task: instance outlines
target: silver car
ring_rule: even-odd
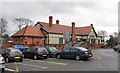
[[[0,72],[4,72],[5,68],[5,61],[1,54],[0,55]]]

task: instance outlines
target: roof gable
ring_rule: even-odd
[[[59,25],[57,24],[53,24],[51,28],[49,25],[49,23],[43,22],[39,22],[38,24],[42,25],[44,30],[48,32],[49,33],[59,33],[63,34],[65,30],[67,30],[71,31],[72,27],[70,26],[68,26],[60,24]],[[76,29],[76,35],[89,35],[90,32],[92,28],[92,26],[88,26],[84,27],[76,27],[75,31]]]
[[[38,37],[43,36],[45,35],[41,32],[43,31],[40,31],[40,27],[38,26],[27,26],[25,27],[19,31],[12,35],[12,37],[19,36],[35,36]]]

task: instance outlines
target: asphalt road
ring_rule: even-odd
[[[6,66],[5,71],[19,72],[22,71],[118,71],[118,53],[111,49],[95,49],[97,50],[92,50],[92,51],[94,55],[92,58],[87,61],[83,60],[78,61],[74,60],[62,59],[51,58],[43,60],[38,60],[26,59],[25,58],[23,62],[16,62],[6,63]]]

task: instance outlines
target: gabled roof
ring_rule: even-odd
[[[56,24],[52,24],[51,28],[49,25],[49,23],[43,22],[39,22],[39,24],[43,26],[43,29],[49,33],[62,33],[66,30],[70,30],[71,32],[71,27],[69,26],[63,25],[59,24],[61,25]]]
[[[59,33],[63,34],[65,30],[67,30],[71,31],[72,29],[72,27],[70,26],[68,26],[60,24],[59,25],[57,24],[53,24],[51,28],[49,25],[49,23],[43,22],[39,22],[35,25],[40,24],[46,32],[51,33]],[[89,35],[89,34],[91,31],[91,29],[94,29],[93,26],[86,26],[84,27],[76,27],[76,35]],[[95,34],[97,33],[95,32],[94,30]]]
[[[89,35],[90,31],[91,33],[92,26],[88,26],[84,27],[76,27],[76,34],[79,35]]]
[[[40,27],[38,26],[27,26],[25,27],[19,31],[12,35],[12,37],[19,36],[30,36],[39,37],[44,36],[43,32],[41,30],[40,32]]]

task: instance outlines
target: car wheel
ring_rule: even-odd
[[[7,56],[5,60],[8,64],[9,62],[9,58]]]
[[[57,59],[60,59],[61,57],[59,53],[57,56]]]
[[[34,55],[34,60],[38,59],[37,58],[37,55]]]
[[[5,68],[2,68],[2,72],[6,71],[5,70]]]
[[[45,57],[43,58],[46,59],[49,57],[47,56]]]
[[[75,58],[78,62],[80,60],[80,56],[78,55],[76,55]]]
[[[22,62],[23,60],[24,59],[20,59],[19,62]]]

